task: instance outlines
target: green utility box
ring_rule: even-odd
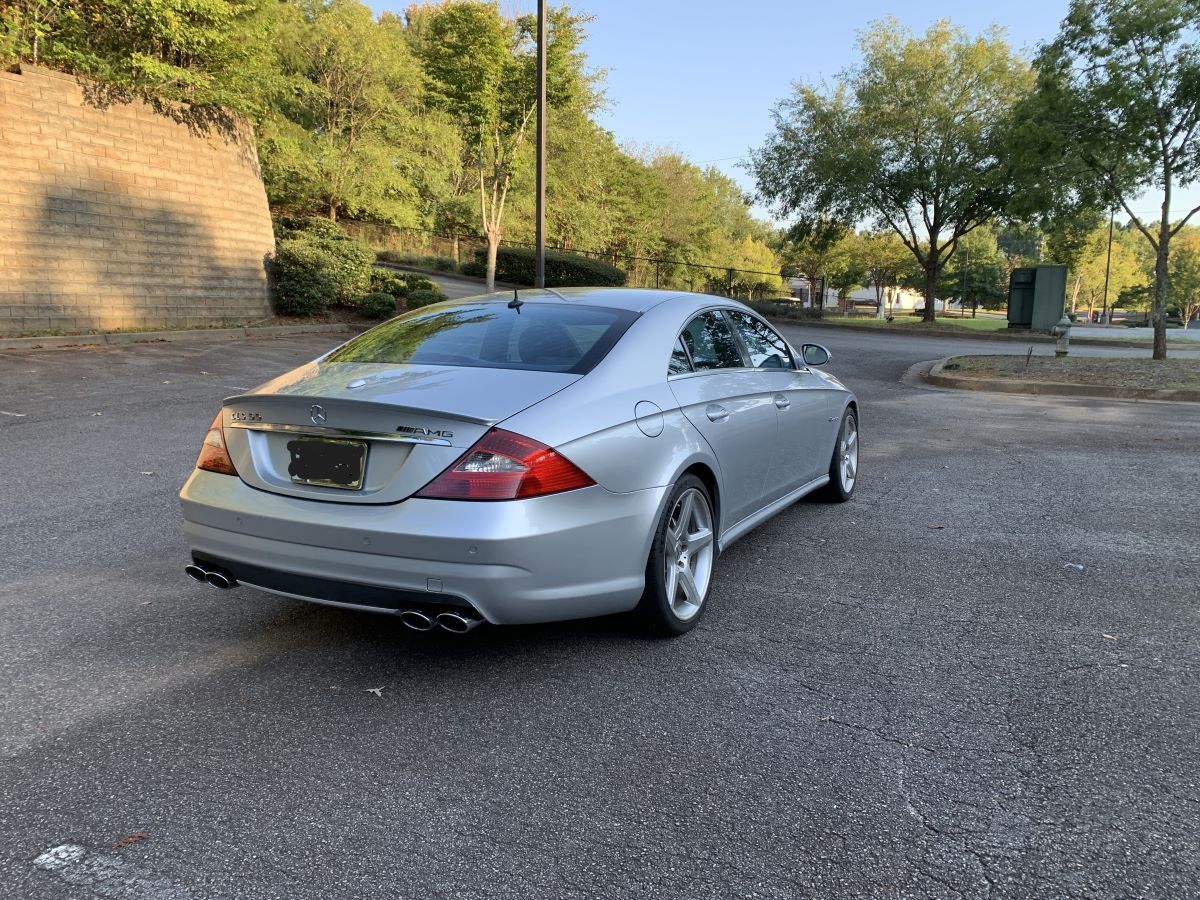
[[[1067,266],[1047,265],[1014,269],[1010,278],[1007,318],[1008,328],[1047,332],[1060,321],[1064,313],[1067,276]]]

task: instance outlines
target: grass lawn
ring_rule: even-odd
[[[896,316],[892,323],[869,316],[830,316],[826,315],[824,321],[837,324],[848,324],[878,327],[900,327],[917,331],[932,328],[957,328],[973,331],[1000,331],[1007,330],[1007,319],[985,316],[974,318],[966,317],[960,318],[956,315],[946,316],[939,316],[933,325],[927,325],[915,316]]]
[[[953,357],[943,367],[943,371],[962,377],[993,378],[1062,383],[1087,384],[1151,389],[1200,390],[1200,360],[1175,358],[1159,361],[1146,358],[1108,357],[1039,357],[982,355]]]

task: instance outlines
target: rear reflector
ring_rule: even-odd
[[[563,492],[593,485],[594,481],[568,459],[544,444],[502,429],[492,429],[458,460],[416,495],[423,498],[470,500],[500,500],[521,499]]]
[[[223,437],[222,422],[222,415],[219,411],[204,439],[199,456],[196,463],[196,468],[228,475],[237,475],[237,471],[227,451]]]

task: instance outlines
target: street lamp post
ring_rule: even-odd
[[[1110,224],[1108,234],[1108,240],[1104,283],[1103,296],[1103,313],[1105,320],[1104,324],[1111,324],[1111,314],[1108,307],[1108,298],[1109,280],[1113,232],[1113,224],[1115,216],[1115,209],[1110,211]]]
[[[546,19],[546,0],[538,0],[537,25],[537,97],[536,140],[535,287],[545,288],[545,207],[546,105],[547,84],[546,65],[547,24]]]

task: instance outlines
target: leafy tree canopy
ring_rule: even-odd
[[[1155,359],[1166,357],[1165,319],[1169,287],[1170,240],[1200,208],[1177,211],[1171,206],[1174,189],[1200,180],[1200,0],[1073,0],[1056,38],[1042,49],[1036,61],[1037,90],[1021,108],[1021,127],[1013,131],[1012,153],[1029,183],[1019,205],[1027,212],[1114,205],[1122,207],[1156,255],[1153,313]],[[1143,220],[1131,206],[1134,200],[1149,191],[1159,191],[1161,202],[1159,221]]]
[[[926,275],[926,317],[932,320],[940,271],[962,237],[1005,210],[1016,188],[1004,152],[1013,109],[1033,84],[1029,67],[995,29],[975,39],[944,21],[936,23],[922,36],[915,36],[893,20],[875,23],[860,36],[861,63],[845,71],[834,84],[820,89],[802,84],[774,109],[775,131],[751,159],[760,194],[784,215],[823,216],[854,223],[866,218],[897,233]]]

